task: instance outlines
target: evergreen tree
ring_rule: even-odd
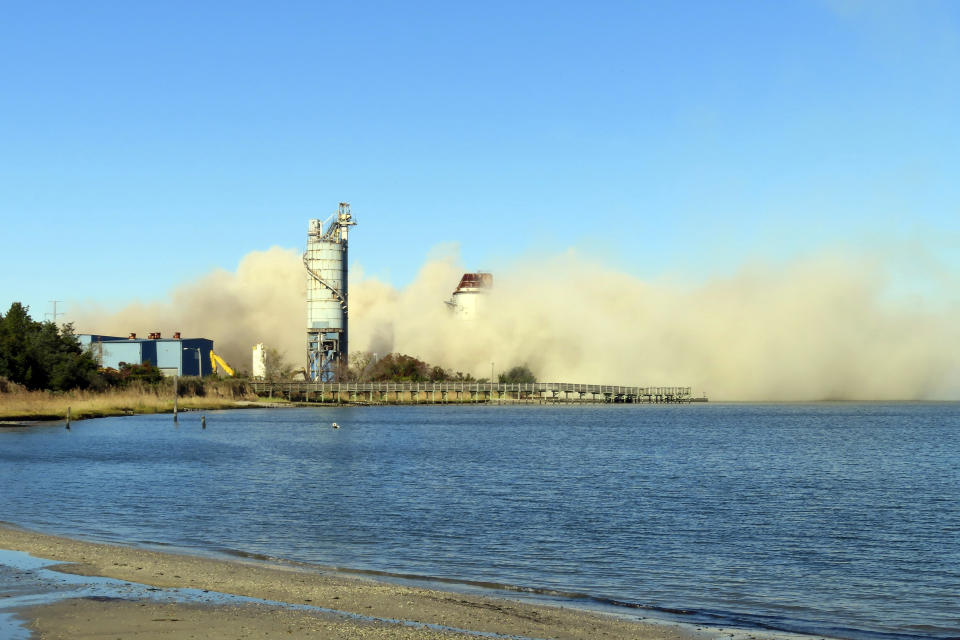
[[[36,323],[32,321],[28,313],[28,308],[18,302],[14,302],[5,316],[0,315],[0,375],[33,389],[43,387],[38,364],[33,360],[30,339],[35,330]]]
[[[86,388],[98,382],[97,364],[92,355],[82,349],[73,332],[72,325],[66,324],[60,329],[52,322],[35,322],[29,315],[29,308],[15,301],[5,315],[0,314],[0,376],[21,384],[32,390],[41,389],[66,390],[79,387]]]

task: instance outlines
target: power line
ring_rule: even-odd
[[[57,304],[64,301],[52,300],[48,302],[50,302],[51,304],[52,302],[53,310],[54,311],[45,313],[45,318],[52,316],[52,322],[56,323],[59,316],[65,315],[64,311],[59,313],[57,311]]]

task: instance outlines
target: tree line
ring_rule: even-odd
[[[393,352],[377,359],[371,352],[353,352],[350,357],[349,365],[339,378],[344,382],[490,382],[487,378],[476,378],[470,374],[443,368],[423,361],[413,356]],[[503,373],[499,374],[497,383],[535,383],[537,378],[527,365],[518,365],[512,367]]]
[[[29,308],[18,302],[13,302],[6,314],[0,314],[0,375],[31,390],[47,389],[64,390],[97,386],[103,382],[98,370],[98,364],[91,354],[83,350],[73,331],[72,325],[66,324],[58,328],[55,323],[34,321],[29,314]]]

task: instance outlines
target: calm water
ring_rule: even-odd
[[[203,432],[197,414],[184,414],[177,429],[168,415],[80,421],[68,433],[61,426],[0,430],[0,519],[26,526],[113,541],[166,543],[212,551],[234,550],[318,564],[563,592],[571,604],[607,604],[638,615],[657,615],[659,609],[681,611],[682,619],[857,638],[960,637],[960,404],[527,407],[384,407],[210,412]]]

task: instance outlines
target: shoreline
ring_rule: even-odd
[[[237,400],[230,403],[192,403],[178,408],[178,413],[193,413],[199,411],[212,411],[250,409],[318,408],[422,406],[502,406],[531,407],[582,406],[575,403],[529,403],[513,400],[492,403],[458,402],[367,402],[363,401],[319,402],[292,401],[275,398],[262,398],[258,400]],[[840,400],[742,401],[712,401],[708,404],[729,406],[746,405],[797,405],[801,406],[824,405],[894,405],[898,404],[931,405],[960,404],[960,400]],[[150,406],[118,406],[105,409],[88,410],[70,416],[71,423],[92,419],[141,415],[173,414],[172,403],[170,407],[161,408]],[[66,413],[5,413],[0,408],[0,429],[56,424],[66,421]],[[639,403],[643,406],[677,406],[673,405]],[[627,406],[620,403],[614,405],[598,403],[594,406]],[[687,404],[705,404],[700,401]]]
[[[577,640],[602,637],[644,640],[706,640],[716,638],[723,629],[702,630],[685,624],[656,621],[489,596],[400,584],[322,568],[312,569],[243,559],[229,560],[120,545],[91,542],[27,530],[0,522],[0,549],[22,552],[54,562],[53,571],[78,576],[109,578],[129,588],[145,585],[150,597],[79,597],[70,595],[49,603],[14,608],[15,615],[26,621],[25,627],[50,638],[93,638],[122,631],[125,637],[150,638],[190,637],[192,633],[210,636],[211,628],[227,637],[259,637],[275,633],[294,633],[296,637],[449,638],[496,636]],[[206,593],[210,600],[200,603],[174,597],[172,602],[157,599],[158,594],[172,595],[187,593]],[[0,608],[5,602],[5,585],[0,581]]]
[[[200,411],[211,411],[268,408],[273,409],[291,408],[302,406],[314,406],[301,403],[295,403],[284,401],[266,400],[262,402],[249,400],[237,401],[229,405],[212,403],[208,405],[198,404],[177,408],[177,414],[194,413]],[[113,417],[123,417],[140,415],[173,414],[172,406],[168,409],[156,409],[152,407],[120,407],[86,412],[79,415],[71,415],[70,423],[93,419]],[[25,427],[61,423],[66,421],[66,414],[25,414],[0,416],[0,428]]]
[[[293,401],[277,398],[266,398],[262,397],[258,400],[237,400],[227,401],[219,399],[213,402],[201,402],[202,398],[193,397],[180,400],[186,404],[177,408],[178,414],[205,411],[252,409],[319,408],[336,408],[370,406],[477,406],[477,402],[398,402],[334,401],[319,402]],[[173,415],[172,400],[168,406],[139,405],[133,406],[122,404],[102,409],[86,410],[71,415],[70,423],[100,418],[163,414]],[[4,414],[0,409],[0,429],[54,424],[66,421],[66,412],[54,413],[14,413]],[[505,400],[494,405],[506,406],[538,406],[514,400]],[[489,406],[491,403],[479,403],[480,406]]]
[[[365,407],[452,406],[495,406],[528,407],[535,408],[543,406],[579,406],[571,404],[532,404],[515,401],[505,401],[501,403],[443,402],[422,402],[418,403],[404,402],[377,402],[373,403],[348,401],[334,402],[316,402],[294,401],[263,398],[259,401],[249,400],[233,401],[233,404],[195,403],[188,406],[178,407],[178,414],[208,411],[255,409],[327,408]],[[142,407],[118,407],[81,413],[71,415],[70,423],[94,419],[116,417],[127,417],[141,415],[173,415],[172,403],[170,408]],[[65,423],[66,414],[14,414],[4,415],[0,414],[0,429],[29,427]]]

